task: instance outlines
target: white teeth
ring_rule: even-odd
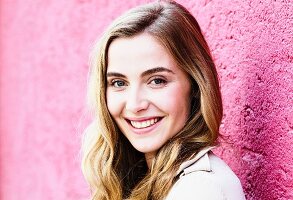
[[[151,119],[150,124],[154,124],[155,122],[155,120],[153,119]]]
[[[158,121],[158,118],[153,118],[155,119],[147,120],[142,122],[130,121],[131,125],[136,128],[140,129],[141,128],[145,128],[150,126],[154,124]]]
[[[146,122],[146,126],[150,126],[151,122],[150,120]]]
[[[143,123],[142,121],[142,126],[140,127],[147,127],[147,122],[145,120]]]

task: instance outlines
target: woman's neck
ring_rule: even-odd
[[[147,164],[148,168],[151,169],[152,163],[155,156],[156,152],[147,152],[149,153],[145,153],[145,157]]]

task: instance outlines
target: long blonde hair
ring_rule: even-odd
[[[217,74],[208,46],[194,17],[181,5],[173,1],[161,1],[143,5],[130,10],[113,22],[96,45],[91,54],[91,67],[89,76],[88,91],[89,104],[95,115],[95,119],[85,132],[82,150],[83,155],[82,168],[84,175],[92,190],[92,199],[99,200],[116,200],[127,199],[131,200],[164,199],[177,179],[176,173],[181,163],[189,159],[201,149],[215,144],[219,134],[219,127],[222,117],[222,103]],[[147,168],[146,162],[143,154],[135,150],[119,129],[111,117],[106,105],[106,87],[107,55],[109,46],[114,39],[121,37],[131,37],[143,32],[150,34],[158,40],[173,57],[179,67],[188,74],[192,84],[191,107],[190,116],[184,128],[158,150],[150,169]]]

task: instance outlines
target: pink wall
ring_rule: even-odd
[[[88,191],[79,168],[80,163],[79,152],[81,131],[86,124],[83,118],[84,109],[88,55],[91,44],[111,20],[125,10],[146,1],[140,0],[127,1],[123,0],[110,1],[102,0],[49,1],[35,0],[0,0],[0,36],[1,40],[0,95],[0,163],[1,199],[10,200],[45,200],[58,199],[77,200],[87,198]],[[244,1],[240,0],[223,1],[198,0],[194,1],[180,0],[179,2],[188,7],[197,18],[209,43],[217,65],[221,81],[225,112],[221,132],[227,137],[217,152],[232,168],[240,178],[249,200],[293,199],[293,162],[292,158],[293,126],[293,47],[293,5],[291,0]]]

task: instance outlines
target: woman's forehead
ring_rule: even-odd
[[[108,52],[108,64],[107,71],[124,71],[129,69],[136,70],[141,69],[142,71],[156,67],[162,67],[167,68],[171,70],[177,70],[176,62],[172,56],[160,42],[155,38],[149,34],[143,33],[132,37],[122,38],[118,38],[113,41],[110,46]]]

